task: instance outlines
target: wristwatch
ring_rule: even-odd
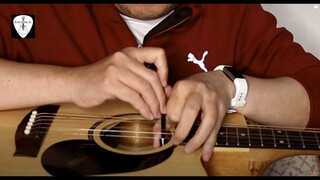
[[[234,83],[236,90],[235,96],[232,98],[228,112],[229,113],[237,112],[237,110],[239,107],[243,107],[246,103],[246,98],[248,89],[248,85],[246,80],[243,75],[233,69],[231,66],[225,65],[219,65],[213,70],[215,71],[220,70]]]

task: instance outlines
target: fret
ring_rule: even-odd
[[[235,147],[233,146],[238,146],[238,141],[236,128],[232,127],[226,127],[227,137],[228,146],[230,146]]]
[[[274,131],[275,130],[271,129],[272,135],[274,146],[275,147],[277,147],[277,144],[275,138]]]
[[[217,146],[227,146],[227,140],[226,133],[226,129],[225,127],[221,127],[217,136],[216,145]]]
[[[288,143],[288,147],[291,148],[291,147],[288,135],[287,131],[285,131],[286,138]]]
[[[219,132],[217,136],[216,146],[225,147],[241,147],[264,148],[282,148],[297,149],[301,149],[320,150],[320,136],[319,132],[315,131],[307,131],[291,130],[289,131],[283,128],[275,129],[268,127],[254,126],[248,127],[221,127]]]
[[[225,147],[225,146],[234,147],[248,147],[249,143],[247,134],[248,130],[247,128],[228,127],[221,127],[217,137],[216,146],[220,146]]]
[[[261,137],[261,132],[259,126],[258,128],[254,127],[249,127],[251,128],[248,128],[249,133],[248,134],[250,137],[250,143],[252,147],[263,147],[263,141]]]
[[[242,147],[246,147],[251,146],[250,143],[248,132],[248,128],[237,128],[239,143],[239,145],[237,146]]]
[[[248,140],[248,145],[251,146],[250,132],[248,127],[247,129],[246,127],[247,135],[248,139],[247,137]]]
[[[300,130],[299,132],[300,137],[303,147],[304,149],[305,147],[305,146],[301,132]]]
[[[225,145],[228,146],[229,144],[228,131],[227,127],[225,127],[225,135],[226,139],[225,137],[226,140],[225,143],[226,141]]]
[[[314,132],[317,143],[319,149],[320,149],[320,145],[319,141],[318,134],[315,130]]]
[[[300,134],[298,131],[287,131],[288,138],[290,143],[290,147],[293,149],[302,149],[303,147],[303,142],[301,141]]]
[[[273,136],[273,132],[272,129],[264,128],[260,128],[261,134],[261,138],[263,139],[263,143],[264,147],[270,148],[275,147],[275,140]]]
[[[317,141],[317,138],[315,133],[310,131],[302,131],[300,132],[304,143],[306,149],[319,149],[319,145]]]
[[[275,141],[276,145],[276,147],[283,148],[285,148],[290,147],[287,135],[285,130],[277,129],[276,129],[272,132],[274,132]]]
[[[235,128],[236,130],[237,144],[238,147],[240,143],[239,144],[239,139],[238,128]]]
[[[263,138],[262,137],[261,128],[259,126],[258,130],[259,129],[260,140],[261,142],[261,146],[264,147]]]

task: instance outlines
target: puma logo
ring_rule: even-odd
[[[205,66],[204,61],[205,57],[208,53],[208,51],[205,51],[202,56],[202,59],[198,60],[199,59],[195,59],[197,58],[191,53],[188,54],[188,58],[187,61],[189,62],[193,62],[193,63],[198,65],[202,70],[206,72],[208,71],[206,67]]]

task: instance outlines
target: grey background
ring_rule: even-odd
[[[294,37],[294,41],[300,43],[306,51],[311,53],[319,59],[320,59],[320,4],[261,4],[263,8],[267,11],[271,12],[272,14],[276,16],[277,20],[277,27],[284,27],[292,33]]]

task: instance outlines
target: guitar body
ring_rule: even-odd
[[[201,162],[201,149],[191,154],[184,153],[183,145],[174,146],[169,134],[174,132],[169,132],[167,142],[159,148],[152,148],[152,140],[144,141],[137,139],[142,135],[134,135],[129,138],[127,131],[121,131],[120,138],[118,132],[115,134],[110,131],[116,128],[134,127],[135,132],[138,130],[144,132],[143,120],[131,124],[122,116],[139,119],[136,110],[128,104],[120,101],[110,101],[100,106],[92,108],[80,108],[71,104],[58,105],[57,112],[50,114],[51,121],[47,119],[48,115],[44,116],[45,121],[41,122],[37,131],[30,134],[22,129],[26,124],[26,115],[31,114],[32,108],[4,111],[0,111],[0,143],[0,175],[5,176],[59,176],[64,175],[125,176],[203,176],[211,175],[228,176],[237,176],[241,175],[248,176],[260,175],[267,166],[276,160],[288,156],[306,154],[320,154],[319,150],[307,150],[267,149],[244,147],[215,147],[212,159],[208,162]],[[237,126],[246,126],[245,120],[240,114],[226,115],[224,124],[233,124]],[[32,138],[35,132],[40,133]],[[109,137],[118,135],[113,139]]]
[[[23,155],[15,155],[16,150],[15,137],[18,126],[22,120],[32,109],[18,109],[20,110],[2,111],[1,114],[0,139],[1,145],[0,150],[1,154],[0,169],[0,175],[9,176],[13,175],[16,176],[48,176],[52,175],[44,167],[44,156],[50,148],[54,148],[53,145],[64,142],[67,146],[69,141],[79,142],[83,141],[85,143],[88,139],[88,135],[84,133],[76,135],[72,134],[64,133],[64,129],[68,130],[68,127],[72,126],[76,130],[80,128],[89,129],[95,122],[95,120],[77,120],[74,122],[67,121],[63,123],[62,120],[53,119],[51,126],[45,136],[36,157],[32,157]],[[162,163],[156,164],[151,167],[140,170],[128,172],[104,174],[101,174],[102,171],[95,174],[88,174],[91,175],[122,175],[120,176],[132,175],[207,175],[201,164],[200,157],[200,150],[191,156],[185,153],[182,146],[179,146],[174,148],[167,159]],[[64,104],[60,106],[58,113],[66,113],[102,115],[127,114],[131,112],[135,113],[137,111],[127,104],[122,102],[115,101],[113,102],[109,102],[101,106],[93,108],[83,109],[70,104]],[[67,163],[66,167],[85,165],[87,169],[90,168],[90,164],[98,166],[95,162],[91,160],[88,154],[84,153],[82,154],[87,157],[80,159],[83,157],[75,157],[68,162],[63,162],[60,164]],[[55,161],[63,161],[63,158],[68,158],[68,153],[63,152],[57,148],[57,151],[48,152],[47,158],[51,158]],[[170,143],[164,148],[154,149],[154,153],[149,152],[146,154],[155,154],[171,147]],[[113,164],[118,163],[117,160],[111,160],[105,159],[105,163],[112,167]],[[103,152],[103,148],[100,148],[101,157],[109,151]],[[122,160],[119,165],[125,166],[128,162]],[[81,149],[75,148],[73,152],[74,153],[80,152]],[[98,148],[92,148],[96,153]],[[56,133],[57,130],[62,133]],[[58,173],[53,175],[62,175]],[[131,154],[129,150],[127,154]],[[77,163],[81,165],[73,165]],[[72,175],[80,175],[78,174],[71,174]],[[115,153],[110,156],[114,156]]]

